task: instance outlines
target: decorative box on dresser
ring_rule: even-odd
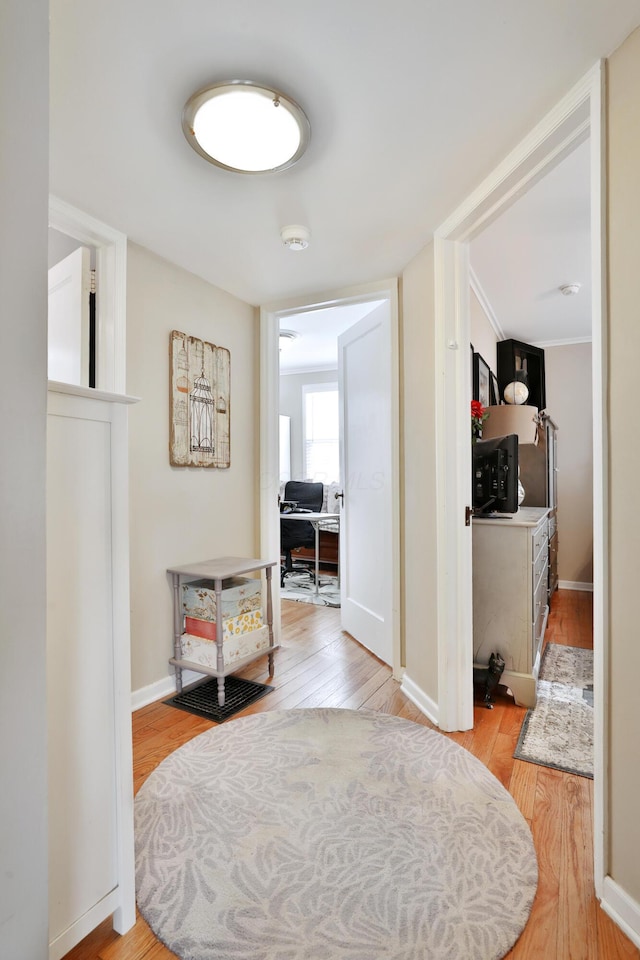
[[[513,692],[516,703],[528,707],[535,707],[536,689],[543,640],[548,616],[549,552],[549,509],[544,507],[521,507],[514,516],[473,517],[473,622],[474,665],[487,666],[491,652],[499,653],[505,660],[505,669],[500,681]]]

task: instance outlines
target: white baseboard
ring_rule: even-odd
[[[635,945],[640,949],[640,904],[627,894],[611,877],[607,876],[604,881],[601,905],[603,909]]]
[[[593,592],[593,583],[568,581],[558,580],[558,588],[560,589],[578,591]]]
[[[151,703],[169,696],[176,693],[176,684],[174,675],[170,675],[145,687],[132,691],[131,700],[131,708],[133,712]],[[183,670],[182,676],[183,688],[196,681],[204,679],[203,674],[187,670]]]
[[[414,682],[405,673],[401,685],[401,692],[405,694],[411,702],[415,704],[422,713],[437,726],[439,725],[439,713],[438,704],[434,701]]]

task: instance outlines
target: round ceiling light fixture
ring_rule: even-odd
[[[183,110],[182,127],[186,138],[195,151],[211,163],[230,171],[254,174],[283,170],[295,163],[303,154],[310,140],[310,124],[303,110],[293,99],[272,88],[248,80],[232,80],[211,85],[198,91],[189,98]]]
[[[301,225],[289,225],[281,228],[281,238],[284,244],[289,250],[296,251],[300,251],[306,249],[309,245],[310,237],[310,233],[309,229]]]
[[[581,283],[570,283],[568,284],[564,284],[560,286],[560,292],[565,296],[572,296],[578,293],[581,287]]]
[[[295,331],[287,330],[279,330],[279,349],[280,351],[288,349],[293,343],[297,339],[298,335]]]

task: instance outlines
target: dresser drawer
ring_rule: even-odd
[[[546,606],[547,601],[548,581],[548,565],[545,563],[535,584],[532,606],[532,621],[535,625],[539,615],[540,608]]]
[[[535,562],[541,550],[545,548],[548,542],[548,525],[546,517],[532,533],[532,557]]]
[[[545,541],[534,560],[533,569],[533,583],[534,591],[541,577],[545,575],[549,560],[549,552],[548,545]]]

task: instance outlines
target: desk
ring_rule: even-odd
[[[310,522],[314,526],[315,536],[315,594],[319,595],[319,531],[320,523],[327,520],[336,520],[339,528],[340,522],[340,513],[316,512],[294,512],[290,513],[281,513],[281,519],[290,520],[297,520]],[[340,566],[338,560],[338,586],[340,582]]]
[[[273,675],[273,654],[277,647],[274,643],[273,631],[272,584],[272,568],[276,562],[250,558],[224,557],[168,569],[173,581],[174,615],[174,657],[168,661],[175,667],[177,693],[182,691],[182,669],[189,669],[218,678],[218,704],[223,707],[225,701],[224,680],[226,675],[238,671],[257,658],[268,653],[269,675]],[[222,584],[225,580],[258,570],[266,570],[266,620],[269,632],[269,647],[225,667],[223,651],[224,631],[222,605]],[[213,579],[216,598],[216,637],[217,659],[215,669],[182,658],[183,611],[180,590],[181,580]]]

